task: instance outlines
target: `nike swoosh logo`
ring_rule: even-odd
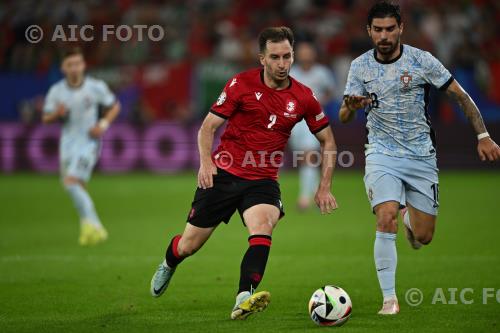
[[[369,81],[364,80],[363,83],[366,84],[375,80],[376,79],[371,79],[373,80],[367,80]]]
[[[164,283],[159,289],[153,288],[153,290],[155,294],[159,294],[164,288],[166,285],[166,283]]]
[[[378,272],[388,269],[390,267],[384,267],[386,268],[377,269]]]

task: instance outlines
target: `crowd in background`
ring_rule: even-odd
[[[13,80],[29,75],[45,81],[40,87],[47,87],[61,77],[59,70],[60,50],[71,45],[79,45],[84,51],[91,74],[106,80],[119,97],[124,107],[123,119],[145,122],[160,119],[186,121],[201,118],[215,99],[226,80],[237,71],[257,66],[257,36],[262,27],[285,25],[292,27],[297,41],[311,41],[317,49],[318,61],[328,67],[336,83],[336,88],[331,107],[336,108],[342,96],[350,61],[372,47],[366,33],[366,15],[374,0],[338,1],[316,0],[195,0],[149,1],[127,0],[106,1],[102,0],[72,1],[7,0],[0,3],[0,75]],[[404,25],[403,42],[430,51],[468,88],[474,97],[484,99],[484,105],[494,105],[487,118],[496,121],[500,103],[500,27],[500,2],[493,0],[446,1],[426,0],[400,0]],[[37,45],[26,42],[25,29],[32,24],[38,24],[48,36],[56,25],[94,25],[96,38],[90,42],[76,42],[52,41],[46,37]],[[159,25],[165,28],[165,36],[161,41],[137,40],[136,36],[126,43],[112,36],[105,42],[99,36],[99,28],[106,24],[121,25]],[[28,121],[34,118],[29,115],[40,110],[44,92],[35,92],[25,95],[14,106],[19,117]],[[454,121],[457,117],[447,104],[439,100],[433,109],[434,117],[442,121]],[[0,118],[14,117],[6,111]]]

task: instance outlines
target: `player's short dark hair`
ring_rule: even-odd
[[[368,14],[367,23],[370,27],[374,18],[379,18],[394,17],[399,25],[401,24],[401,19],[400,6],[387,1],[380,1],[373,5]]]
[[[69,57],[76,55],[80,55],[83,57],[84,55],[82,49],[79,47],[72,47],[64,50],[62,54],[62,60],[64,60]]]
[[[288,40],[293,49],[294,41],[294,37],[293,33],[291,29],[285,26],[281,26],[279,27],[270,27],[263,29],[260,33],[258,37],[259,45],[260,52],[263,53],[265,51],[267,42],[270,41],[275,43],[283,41]]]

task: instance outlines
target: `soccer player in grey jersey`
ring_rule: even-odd
[[[380,1],[372,7],[368,16],[367,31],[375,47],[354,60],[351,65],[339,117],[342,122],[349,122],[353,117],[356,110],[364,107],[367,117],[368,142],[366,148],[365,188],[377,221],[374,256],[378,279],[385,300],[379,314],[397,314],[399,309],[395,288],[395,276],[397,257],[395,242],[397,230],[397,213],[402,206],[401,214],[407,237],[413,248],[417,249],[431,242],[435,227],[438,204],[438,174],[434,136],[427,113],[429,87],[433,86],[445,92],[456,101],[473,126],[478,138],[477,150],[481,160],[497,161],[500,157],[500,148],[489,136],[479,111],[474,102],[444,66],[428,52],[401,43],[400,38],[403,31],[399,6]]]
[[[107,232],[103,226],[96,212],[93,202],[86,189],[86,184],[90,178],[92,170],[97,161],[100,148],[100,139],[121,110],[115,97],[104,82],[85,75],[85,63],[81,49],[75,48],[66,52],[63,57],[61,68],[65,78],[54,84],[47,94],[44,107],[43,122],[50,123],[61,121],[63,125],[59,147],[61,175],[63,184],[71,198],[80,217],[80,230],[79,244],[84,245],[92,245],[107,240]],[[99,105],[105,108],[104,118],[99,119]]]

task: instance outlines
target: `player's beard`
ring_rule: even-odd
[[[80,86],[83,81],[83,77],[85,76],[81,73],[72,73],[67,75],[67,80],[70,85],[75,86]]]
[[[388,41],[382,42],[380,42],[376,44],[377,52],[383,55],[388,55],[392,54],[396,50],[399,45],[399,40],[398,40],[394,43]]]

